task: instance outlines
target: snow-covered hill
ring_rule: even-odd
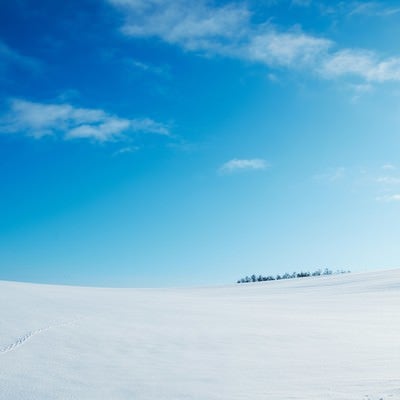
[[[41,399],[114,400],[123,399],[146,400],[225,400],[246,399],[253,400],[326,399],[359,400],[400,399],[400,270],[386,271],[208,288],[164,289],[111,289],[56,286],[6,282],[0,282],[0,400]]]

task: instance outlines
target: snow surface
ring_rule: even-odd
[[[400,270],[385,271],[207,288],[151,289],[118,289],[57,286],[7,282],[0,282],[0,399],[12,400],[59,399],[209,400],[230,399],[269,400],[292,399],[393,400],[400,399]]]

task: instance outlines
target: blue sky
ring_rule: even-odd
[[[159,286],[228,283],[253,272],[263,274],[324,267],[358,270],[399,267],[400,157],[400,43],[400,7],[397,2],[290,0],[241,1],[121,0],[85,0],[64,2],[20,0],[1,4],[0,27],[0,279],[73,284],[117,286]]]

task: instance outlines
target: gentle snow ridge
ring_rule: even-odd
[[[89,288],[0,282],[0,400],[78,399],[82,400],[121,399],[150,400],[286,400],[290,399],[315,400],[400,400],[400,270],[392,270],[220,287],[175,289],[123,289]]]

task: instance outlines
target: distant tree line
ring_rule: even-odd
[[[313,272],[307,272],[309,271],[303,272],[304,271],[299,272],[287,273],[280,275],[279,274],[275,276],[271,275],[266,276],[260,275],[255,275],[247,276],[238,280],[237,283],[244,283],[257,282],[279,280],[286,279],[305,278],[303,277],[317,276],[339,274],[350,273],[350,270],[339,270],[333,271],[328,268],[323,269],[319,269]]]

